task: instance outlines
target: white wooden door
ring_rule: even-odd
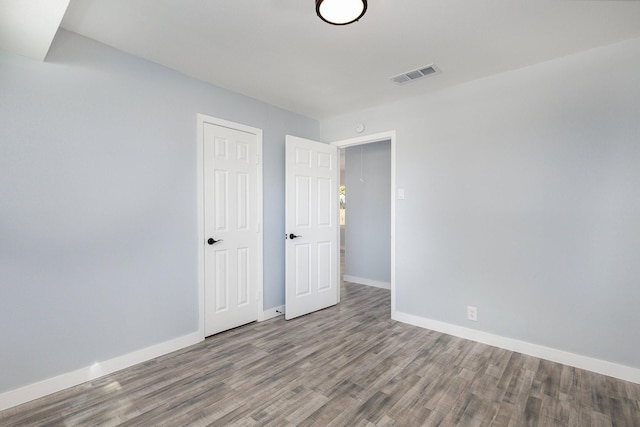
[[[339,184],[338,149],[334,146],[287,135],[286,140],[286,267],[285,318],[290,319],[337,304],[339,300],[340,285],[339,274],[339,211],[337,207]]]
[[[205,337],[258,319],[258,225],[257,170],[259,160],[257,150],[257,135],[239,130],[204,122],[203,126],[204,184],[204,259]]]

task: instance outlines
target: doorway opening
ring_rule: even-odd
[[[390,204],[389,195],[391,188],[391,175],[390,170],[391,162],[390,141],[386,140],[342,149],[345,167],[341,172],[342,180],[340,189],[344,189],[344,198],[341,193],[341,255],[344,259],[343,277],[345,281],[387,289],[390,289]]]
[[[395,130],[331,143],[341,149],[341,186],[344,186],[344,205],[345,220],[340,232],[340,251],[341,279],[352,282],[391,290],[391,316],[395,313],[395,152],[396,140]]]

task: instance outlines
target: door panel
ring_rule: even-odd
[[[317,178],[317,193],[318,197],[317,208],[318,212],[317,219],[317,223],[318,227],[331,227],[333,212],[329,211],[330,207],[334,206],[331,199],[334,194],[332,187],[333,183],[331,179],[321,178]]]
[[[299,296],[309,295],[311,291],[310,283],[311,284],[310,274],[311,269],[310,262],[310,244],[297,244],[295,247],[295,287],[296,291],[294,295]]]
[[[241,172],[237,174],[237,204],[236,208],[237,216],[237,231],[245,231],[249,230],[249,225],[250,213],[249,206],[250,208],[249,195],[250,191],[249,184],[249,174]]]
[[[239,248],[237,253],[238,265],[238,305],[241,306],[249,304],[250,284],[250,277],[251,275],[249,271],[250,267],[249,256],[249,248]]]
[[[210,335],[254,321],[258,319],[258,194],[258,159],[257,155],[258,141],[257,135],[239,130],[204,122],[203,136],[204,140],[204,190],[205,272],[205,337]],[[213,239],[213,244],[208,243],[208,239]]]
[[[318,278],[317,283],[319,292],[325,291],[331,289],[331,252],[332,246],[331,242],[318,242],[317,246],[318,254]]]
[[[339,181],[338,151],[334,146],[287,135],[286,144],[286,269],[285,316],[288,320],[338,303],[339,296],[339,219],[337,206]]]
[[[215,313],[219,313],[229,309],[228,302],[228,287],[229,283],[228,270],[228,250],[216,250],[214,256],[214,280],[213,284],[215,299]]]

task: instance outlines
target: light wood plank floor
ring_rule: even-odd
[[[640,426],[640,386],[608,377],[389,320],[390,291],[346,283],[343,288],[342,304],[289,322],[280,318],[253,324],[217,335],[202,343],[0,413],[1,426],[183,426],[187,425],[238,426],[535,426]]]

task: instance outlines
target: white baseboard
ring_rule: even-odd
[[[195,344],[203,340],[201,332],[197,332],[120,356],[70,372],[0,394],[0,411],[22,404],[27,402],[100,377],[163,355]]]
[[[582,369],[628,381],[640,384],[640,369],[551,348],[464,327],[457,325],[446,323],[396,311],[392,315],[392,319],[409,324],[459,337],[481,343],[528,355]]]
[[[359,284],[390,290],[391,286],[390,282],[386,282],[378,281],[370,279],[358,277],[356,276],[344,275],[343,278],[344,281]]]
[[[263,318],[260,320],[266,320],[283,315],[284,315],[285,311],[285,306],[283,305],[281,306],[275,307],[264,311]]]

